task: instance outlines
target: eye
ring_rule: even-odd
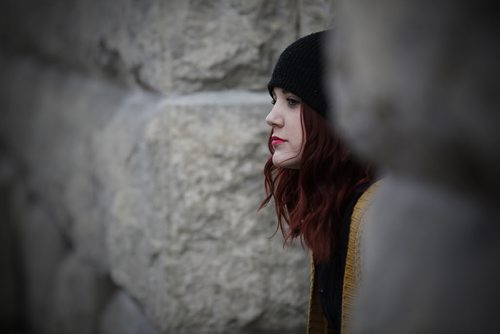
[[[286,100],[287,100],[288,106],[293,107],[298,106],[296,105],[300,105],[301,101],[293,97],[287,97]]]

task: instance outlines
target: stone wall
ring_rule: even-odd
[[[0,5],[3,30],[1,34],[2,40],[11,48],[22,49],[51,62],[108,77],[115,81],[126,83],[166,94],[184,94],[197,91],[237,89],[262,91],[263,84],[267,82],[270,70],[279,53],[290,43],[298,37],[314,31],[325,29],[331,25],[333,0],[295,1],[280,0],[276,1],[255,0],[251,1],[218,0],[206,1],[197,0],[183,1],[142,1],[124,0],[84,1],[78,0],[60,1],[54,0],[41,3],[31,0],[5,1]]]
[[[264,88],[273,64],[281,50],[297,37],[330,26],[333,1],[82,1],[23,1],[3,1],[0,5],[1,76],[0,81],[1,202],[3,227],[15,248],[2,243],[3,271],[10,273],[0,291],[19,291],[19,295],[7,297],[18,302],[2,306],[2,312],[3,326],[38,333],[230,333],[304,332],[308,289],[308,260],[301,246],[283,249],[280,235],[270,238],[275,229],[272,208],[257,214],[256,209],[263,196],[262,167],[267,157],[265,116],[271,106]]]

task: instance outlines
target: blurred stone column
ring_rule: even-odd
[[[497,63],[500,58],[500,24],[492,1],[442,1],[434,2],[386,0],[377,2],[349,0],[339,2],[337,34],[330,54],[332,61],[331,88],[337,108],[334,121],[360,153],[378,163],[386,176],[370,215],[364,246],[364,264],[363,281],[353,325],[355,333],[394,333],[499,332],[498,305],[500,297],[500,201],[500,157],[498,145],[500,141],[500,68]]]

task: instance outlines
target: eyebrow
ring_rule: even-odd
[[[296,94],[291,92],[284,89],[282,89],[283,94],[286,95],[292,95],[292,96],[300,101],[302,101],[302,99]]]
[[[280,88],[282,91],[283,95],[291,94],[292,95],[301,100],[302,100],[299,96],[285,89],[281,88]],[[272,91],[272,97],[275,98],[276,98],[276,94],[275,90],[279,87],[274,87]]]

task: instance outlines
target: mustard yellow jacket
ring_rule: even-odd
[[[342,302],[342,309],[341,332],[345,334],[347,330],[347,326],[351,313],[352,301],[355,295],[360,278],[360,244],[365,221],[364,216],[367,209],[372,201],[372,197],[381,182],[377,182],[369,187],[361,196],[356,203],[353,210],[351,221],[346,261],[343,285]],[[307,331],[308,334],[330,334],[334,332],[323,313],[321,305],[317,295],[314,278],[315,278],[315,266],[311,259],[311,279]]]

